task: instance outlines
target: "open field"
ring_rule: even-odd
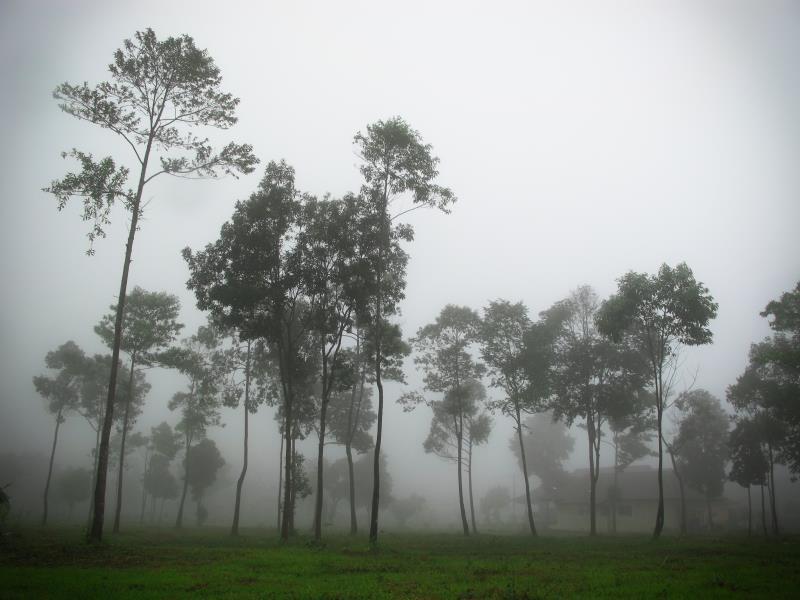
[[[468,539],[448,534],[385,534],[377,551],[371,552],[364,537],[331,536],[321,548],[302,537],[281,548],[272,532],[246,529],[239,539],[231,539],[223,530],[181,531],[138,530],[118,536],[108,536],[108,542],[96,547],[83,543],[78,530],[28,530],[4,539],[0,548],[0,598],[172,598],[185,595],[248,598],[500,598],[579,597],[587,598],[740,596],[796,597],[800,586],[800,538],[773,541],[739,538],[662,539],[656,542],[644,537],[586,539],[582,537],[533,539],[484,535]]]

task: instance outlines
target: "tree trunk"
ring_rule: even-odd
[[[619,442],[615,434],[614,447],[614,468],[613,491],[610,510],[611,514],[611,533],[616,535],[617,531],[617,502],[619,491],[618,483],[619,465],[618,448]]]
[[[597,478],[595,460],[594,420],[592,415],[588,412],[586,420],[589,446],[590,504],[590,536],[596,536],[597,532],[596,525],[596,488]]]
[[[765,507],[764,488],[764,484],[760,485],[761,490],[761,515],[763,531],[765,537],[768,537],[768,532],[767,528]]]
[[[132,396],[134,390],[133,382],[134,384],[135,354],[131,354],[131,365],[127,389],[128,396],[126,400],[121,440],[117,489],[117,499],[114,522],[113,526],[112,533],[119,533],[122,502],[123,482],[125,451],[125,447]]]
[[[468,447],[468,482],[469,496],[471,519],[472,529],[474,534],[477,534],[476,520],[474,508],[472,477],[472,451],[473,447],[471,430],[470,433],[470,437]]]
[[[249,339],[247,343],[245,367],[244,425],[244,435],[243,464],[241,472],[237,482],[233,522],[231,531],[231,535],[237,536],[238,534],[242,489],[248,465],[248,445],[249,423],[249,408],[250,376],[251,342]]]
[[[281,441],[279,453],[279,481],[278,486],[277,509],[277,530],[281,531],[282,504],[281,500],[282,496],[283,459],[283,452],[285,437],[281,431]]]
[[[291,487],[288,508],[285,513],[288,517],[287,521],[289,534],[292,535],[295,533],[295,524],[296,496],[297,490],[294,481],[296,473],[292,472],[291,477]],[[291,468],[293,471],[296,454],[296,440],[295,433],[293,430],[292,435],[291,444],[288,445],[291,453]]]
[[[42,522],[43,526],[47,524],[48,512],[48,502],[49,490],[52,474],[54,461],[54,457],[56,449],[59,429],[62,419],[62,409],[59,409],[56,419],[56,424],[50,458],[46,483],[43,496],[44,502],[44,508]]]
[[[463,496],[462,465],[462,454],[463,420],[462,422],[462,427],[457,434],[457,442],[458,446],[457,455],[458,479],[458,486],[459,504],[463,533],[465,536],[469,536],[469,528],[465,508]]]
[[[151,495],[150,510],[150,523],[155,525],[156,521],[156,509],[157,499],[155,495]],[[160,520],[158,524],[160,525]]]
[[[323,458],[326,422],[327,400],[323,398],[320,409],[320,422],[317,463],[317,485],[315,502],[314,521],[314,538],[318,543],[321,539],[322,517],[323,495]]]
[[[285,377],[285,414],[284,435],[286,435],[284,473],[284,497],[281,530],[281,541],[286,542],[289,538],[293,513],[293,506],[291,501],[292,489],[292,465],[293,461],[292,450],[292,406],[293,398],[291,345],[289,332],[285,349],[287,350],[283,358]]]
[[[158,522],[159,526],[161,524],[166,500],[166,497],[163,497],[161,503],[160,510],[158,520]]]
[[[345,448],[348,466],[349,488],[350,523],[350,534],[354,536],[357,532],[357,519],[355,501],[355,492],[354,469],[352,454],[352,450],[350,444],[346,444]]]
[[[381,228],[381,238],[378,251],[378,259],[376,271],[376,309],[374,327],[375,325],[375,366],[376,384],[378,391],[377,429],[374,449],[373,466],[373,491],[371,504],[369,540],[371,545],[377,544],[378,536],[378,518],[380,491],[380,475],[379,470],[384,404],[384,392],[382,380],[382,362],[381,358],[382,348],[382,292],[384,242],[388,249],[389,239],[387,206],[388,198],[388,177],[384,183],[384,190],[380,208]]]
[[[656,520],[652,538],[656,539],[660,537],[664,524],[664,502],[663,479],[663,450],[662,423],[663,411],[662,411],[660,395],[658,401],[657,415],[658,455],[658,470],[657,474],[658,488],[658,500]]]
[[[187,435],[186,443],[184,477],[184,483],[176,520],[175,527],[178,529],[182,528],[184,506],[188,488],[188,476],[190,465],[190,458],[191,440]]]
[[[522,468],[526,494],[526,503],[527,513],[531,536],[537,536],[537,532],[535,526],[531,501],[530,487],[529,486],[527,465],[522,432],[522,427],[520,410],[518,409],[516,413],[517,428],[518,440],[520,448],[520,453],[522,461]]]
[[[680,474],[672,447],[668,445],[667,448],[669,453],[674,474],[679,483],[680,501],[681,512],[680,515],[680,534],[684,536],[687,535],[687,517],[684,482]]]
[[[145,454],[144,469],[142,481],[142,500],[141,505],[140,524],[144,524],[145,508],[146,510],[147,490],[145,484],[149,468],[151,457],[151,452],[148,447]]]
[[[99,422],[96,431],[96,441],[94,453],[94,459],[92,477],[92,484],[91,489],[93,490],[96,485],[96,481],[98,464],[99,452],[100,435]],[[94,495],[90,493],[89,507],[86,524],[86,532],[90,531],[92,523],[94,504]]]
[[[751,487],[748,483],[747,489],[748,497],[748,537],[752,537],[752,508],[751,491]]]
[[[131,209],[131,222],[126,247],[116,313],[115,322],[114,340],[112,350],[111,368],[105,413],[102,428],[98,462],[98,470],[94,495],[94,510],[92,526],[88,535],[89,541],[101,542],[103,532],[105,499],[109,446],[113,417],[118,366],[122,337],[123,322],[126,293],[134,240],[137,228],[143,189],[145,182],[146,172],[153,139],[151,131],[143,158],[137,190]]]
[[[769,469],[769,477],[768,486],[770,506],[772,531],[775,536],[779,536],[778,515],[777,517],[774,471],[774,456],[771,442],[768,447]]]
[[[708,524],[709,532],[713,532],[714,527],[713,520],[713,515],[711,499],[710,495],[706,494],[707,508],[707,512]]]

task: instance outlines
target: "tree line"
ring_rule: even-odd
[[[183,250],[197,307],[209,314],[208,323],[178,344],[177,299],[169,294],[127,289],[135,236],[144,207],[141,202],[144,187],[160,175],[209,178],[253,172],[258,162],[249,145],[231,143],[216,151],[195,131],[204,126],[226,129],[235,124],[238,99],[220,90],[221,75],[212,58],[188,36],[159,41],[150,28],[125,41],[109,68],[111,79],[96,86],[63,84],[54,91],[64,112],[112,132],[126,142],[134,162],[135,188],[127,188],[130,170],[109,156],[99,160],[77,149],[67,154],[81,167],[44,189],[56,196],[60,210],[74,197],[83,200],[83,219],[92,222],[89,243],[102,236],[118,201],[131,216],[117,303],[95,328],[112,354],[88,358],[71,342],[48,354],[45,364],[57,374],[33,380],[56,419],[50,471],[60,426],[68,412],[83,414],[97,433],[89,540],[102,538],[112,427],[120,432],[114,532],[119,530],[127,436],[148,390],[142,369],[155,366],[175,369],[186,377],[186,389],[175,394],[168,406],[182,416],[175,430],[184,454],[184,478],[176,525],[180,527],[193,463],[209,428],[220,424],[219,405],[242,408],[242,469],[236,485],[232,534],[238,534],[241,498],[248,465],[249,417],[262,405],[274,406],[281,441],[278,522],[282,541],[292,534],[297,496],[306,489],[297,441],[314,432],[318,438],[313,536],[322,539],[325,447],[330,440],[345,447],[352,533],[357,532],[353,452],[373,451],[368,539],[378,542],[385,379],[404,382],[403,361],[414,349],[425,387],[399,399],[407,410],[424,403],[434,416],[425,449],[457,464],[459,511],[464,534],[477,529],[472,496],[472,451],[489,437],[492,412],[512,419],[525,486],[530,533],[536,535],[525,444],[525,415],[548,411],[567,424],[582,422],[589,442],[591,533],[596,532],[595,499],[601,440],[608,430],[615,447],[615,466],[631,460],[654,434],[657,446],[659,502],[653,536],[659,537],[664,523],[663,480],[664,447],[676,466],[676,456],[688,456],[690,426],[670,442],[664,435],[664,415],[673,405],[690,415],[707,409],[698,397],[671,394],[680,347],[711,343],[710,323],[718,306],[687,265],[663,266],[656,275],[630,272],[619,279],[617,292],[601,303],[589,286],[580,288],[532,320],[526,305],[499,299],[489,303],[480,315],[470,308],[451,305],[407,342],[394,318],[403,299],[413,228],[400,217],[422,207],[448,212],[457,197],[438,182],[438,160],[419,134],[399,116],[369,125],[352,140],[360,160],[361,186],[357,192],[319,198],[297,187],[294,169],[284,161],[269,161],[256,191],[237,205],[216,239],[200,250]],[[783,438],[795,440],[798,418],[791,407],[797,384],[797,317],[780,303],[767,306],[777,336],[751,352],[751,366],[729,394],[738,411],[737,431],[763,421],[790,423]],[[155,430],[146,445],[146,481],[177,454],[154,441]],[[791,443],[757,437],[767,454],[768,474],[777,460],[796,465]],[[736,467],[738,482],[758,483],[748,469]],[[463,476],[466,467],[470,514],[467,518]],[[499,393],[489,400],[483,381]]]

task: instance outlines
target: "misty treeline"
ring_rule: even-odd
[[[339,198],[313,196],[297,187],[293,168],[283,161],[269,161],[256,191],[237,205],[216,239],[201,249],[183,250],[198,308],[209,314],[207,324],[180,340],[179,303],[170,293],[127,289],[134,240],[144,209],[143,188],[160,175],[209,178],[252,172],[258,162],[250,146],[231,143],[216,152],[196,130],[204,126],[226,129],[235,124],[238,99],[220,90],[221,76],[213,60],[187,36],[159,41],[149,29],[124,42],[109,68],[112,79],[94,86],[62,84],[54,92],[64,112],[113,132],[127,143],[135,169],[73,149],[80,168],[47,187],[62,209],[74,196],[83,199],[83,219],[91,222],[90,243],[103,234],[118,201],[131,217],[117,302],[95,327],[111,354],[89,356],[69,341],[45,357],[50,373],[33,379],[53,418],[54,430],[44,500],[45,522],[59,427],[69,415],[86,418],[96,433],[92,472],[73,476],[92,479],[88,537],[102,539],[109,464],[117,467],[114,531],[120,530],[126,455],[138,449],[145,456],[140,519],[160,501],[178,501],[176,527],[182,525],[187,492],[196,500],[198,523],[206,519],[202,498],[225,460],[207,434],[221,423],[221,406],[239,408],[243,425],[241,471],[234,487],[231,533],[237,535],[248,460],[250,416],[264,406],[274,407],[281,441],[277,524],[283,541],[293,533],[297,500],[314,493],[314,536],[318,541],[329,518],[322,510],[348,498],[351,533],[358,531],[356,506],[368,507],[370,542],[377,542],[379,507],[387,505],[385,458],[381,453],[386,380],[405,383],[404,364],[412,351],[424,385],[397,398],[407,411],[424,403],[433,413],[425,450],[456,464],[453,485],[464,535],[478,530],[472,487],[472,455],[490,436],[494,418],[510,419],[515,432],[512,448],[522,471],[529,533],[537,535],[529,477],[564,459],[557,444],[537,445],[533,415],[583,427],[587,434],[591,533],[596,533],[596,494],[602,442],[613,445],[615,476],[640,457],[657,455],[658,503],[653,534],[659,536],[664,525],[663,465],[666,453],[681,483],[703,493],[709,502],[720,495],[725,478],[768,491],[773,531],[778,533],[773,466],[781,463],[798,472],[800,317],[800,286],[766,307],[775,336],[752,348],[750,366],[727,394],[736,413],[733,427],[719,400],[703,390],[676,390],[682,347],[712,343],[710,324],[718,305],[686,264],[665,265],[655,274],[629,272],[619,279],[617,292],[602,302],[590,287],[582,286],[534,317],[523,303],[497,299],[480,309],[447,304],[433,321],[406,339],[395,319],[404,296],[412,228],[400,217],[423,207],[448,212],[456,197],[437,182],[438,159],[416,131],[399,117],[376,122],[354,136],[354,149],[360,160],[360,188]],[[132,431],[149,392],[144,368],[175,368],[187,382],[168,404],[180,417],[174,428],[165,422],[146,433]],[[494,488],[483,498],[479,510],[488,523],[509,500],[507,490]],[[424,498],[413,496],[391,502],[399,523],[422,509]],[[318,442],[311,482],[296,442],[313,434]],[[329,464],[324,454],[331,443],[345,447],[345,459]],[[181,454],[179,482],[169,466]]]

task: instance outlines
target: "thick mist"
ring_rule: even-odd
[[[251,174],[198,181],[162,178],[147,187],[128,285],[179,298],[183,339],[207,322],[187,284],[190,274],[180,250],[199,250],[216,240],[237,203],[255,191],[269,161],[284,159],[295,168],[297,188],[315,195],[340,197],[362,185],[353,136],[374,122],[401,114],[440,158],[438,179],[459,197],[450,214],[420,209],[402,217],[414,230],[414,240],[403,245],[409,257],[405,295],[393,320],[410,339],[449,303],[482,311],[499,297],[526,304],[531,321],[584,284],[592,287],[601,301],[618,291],[617,280],[628,271],[655,274],[662,264],[687,263],[720,307],[709,324],[714,343],[683,349],[672,380],[672,398],[687,390],[707,390],[732,414],[725,391],[747,367],[749,347],[772,333],[761,311],[800,279],[800,178],[800,77],[800,13],[793,3],[704,2],[502,3],[406,3],[402,7],[361,2],[272,4],[228,3],[224,12],[214,3],[9,2],[0,7],[0,49],[3,193],[0,209],[3,297],[0,355],[0,484],[13,500],[9,521],[25,525],[39,522],[55,421],[31,381],[37,375],[54,375],[45,365],[46,354],[71,339],[89,355],[110,352],[93,329],[115,303],[130,214],[116,206],[106,233],[86,256],[88,227],[75,201],[59,212],[44,188],[74,166],[59,155],[73,147],[100,155],[126,156],[127,148],[114,135],[61,113],[51,93],[60,82],[103,82],[114,51],[136,31],[151,27],[161,37],[187,33],[216,60],[226,91],[241,99],[234,128],[210,133],[214,144],[230,139],[250,143],[261,162]],[[380,530],[461,530],[455,463],[425,450],[433,412],[425,403],[408,412],[396,401],[410,391],[441,399],[425,389],[417,348],[402,363],[407,383],[387,382],[382,451],[392,486],[381,516]],[[488,440],[472,449],[473,503],[479,531],[523,533],[527,527],[524,481],[514,448],[516,434],[512,420],[495,409]],[[242,527],[277,527],[281,439],[275,406],[261,406],[249,419],[249,463],[241,504]],[[561,468],[574,477],[548,497],[539,475],[530,476],[535,513],[543,530],[588,531],[588,518],[578,505],[569,521],[548,515],[555,497],[582,503],[588,494],[589,447],[585,428],[549,423],[528,430],[562,437]],[[50,495],[50,519],[83,525],[89,509],[88,494],[71,504],[66,481],[71,468],[92,469],[96,434],[83,416],[71,412],[61,423]],[[242,458],[243,410],[220,407],[220,424],[207,430],[225,460],[203,496],[207,526],[229,527]],[[147,435],[163,421],[174,427],[180,416],[167,407],[174,394],[187,388],[187,378],[174,370],[156,366],[142,369],[151,387],[132,431]],[[141,507],[145,447],[128,454],[121,525],[174,524],[176,500]],[[796,531],[799,488],[781,465],[774,476],[783,528]],[[747,502],[745,489],[728,481],[723,494],[726,508],[714,513],[736,531],[747,527],[740,510]],[[348,495],[327,493],[322,528],[345,531],[349,526]],[[313,430],[296,444],[314,489],[317,439]],[[607,493],[615,457],[610,444],[599,447],[601,496]],[[627,470],[633,487],[637,472],[655,486],[655,457],[643,456]],[[296,527],[311,531],[314,493],[297,503]],[[328,473],[345,455],[342,445],[325,446]],[[112,466],[106,504],[107,523],[116,499],[116,476]],[[486,404],[506,397],[485,375]],[[180,489],[183,452],[179,450],[169,466]],[[185,525],[196,526],[197,503],[188,496]],[[699,503],[690,527],[703,532],[705,504]],[[676,412],[666,415],[664,433],[677,434]],[[368,504],[357,509],[360,530],[368,528]],[[676,501],[676,484],[669,479],[667,501]],[[602,533],[610,528],[607,510],[597,526]],[[630,530],[650,532],[651,517]],[[675,531],[674,513],[667,512],[667,528]],[[467,351],[478,361],[478,344]]]

